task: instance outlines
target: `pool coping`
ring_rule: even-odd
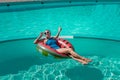
[[[0,0],[0,3],[18,3],[31,2],[40,2],[45,3],[43,2],[47,3],[46,2],[52,3],[53,2],[69,2],[70,3],[75,2],[88,3],[120,3],[120,1],[116,0]]]
[[[9,2],[24,2],[37,1],[44,1],[42,0],[0,0],[0,3]]]
[[[45,4],[44,5],[53,3],[54,4],[58,5],[62,3],[63,5],[65,2],[65,5],[71,5],[75,4],[80,5],[88,5],[93,4],[91,5],[95,4],[93,5],[98,4],[109,4],[107,3],[112,4],[120,3],[120,1],[117,0],[113,1],[115,0],[111,1],[95,0],[73,0],[75,1],[67,0],[0,0],[0,6],[4,6],[17,5],[31,4],[43,4],[41,5]]]

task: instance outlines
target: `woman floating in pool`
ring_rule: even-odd
[[[63,28],[59,27],[57,35],[55,37],[51,37],[51,32],[48,30],[47,29],[44,33],[46,37],[44,41],[45,44],[48,45],[53,48],[57,51],[61,53],[65,53],[66,54],[73,59],[78,61],[82,63],[83,64],[89,64],[87,63],[91,61],[91,60],[83,57],[79,55],[70,48],[60,48],[57,44],[56,38],[58,38],[60,33],[62,29]],[[34,41],[35,44],[40,40],[43,35],[43,32],[41,32],[39,37]]]

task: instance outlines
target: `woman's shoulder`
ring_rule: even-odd
[[[56,39],[56,37],[51,37],[52,39]]]

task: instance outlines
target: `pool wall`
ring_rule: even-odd
[[[78,2],[73,2],[72,5],[68,5],[68,3],[64,2],[59,3],[39,4],[37,3],[39,2],[32,3],[34,2],[26,3],[25,1],[25,4],[14,5],[6,6],[1,5],[0,8],[0,41],[15,39],[28,38],[34,38],[38,36],[40,32],[46,30],[44,29],[48,29],[52,30],[52,35],[55,35],[57,32],[58,26],[64,27],[61,33],[61,35],[76,35],[81,37],[85,37],[104,38],[118,40],[120,40],[120,26],[119,28],[120,22],[120,4],[118,3],[105,3],[95,4],[97,3],[91,4],[82,4]],[[11,4],[16,4],[14,3],[13,3]]]

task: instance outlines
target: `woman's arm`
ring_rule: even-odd
[[[60,26],[58,29],[58,32],[56,36],[54,37],[57,38],[58,38],[60,33],[62,29]]]
[[[34,40],[34,44],[35,44],[40,40],[43,35],[43,32],[41,32],[39,36],[38,35],[37,39]]]

